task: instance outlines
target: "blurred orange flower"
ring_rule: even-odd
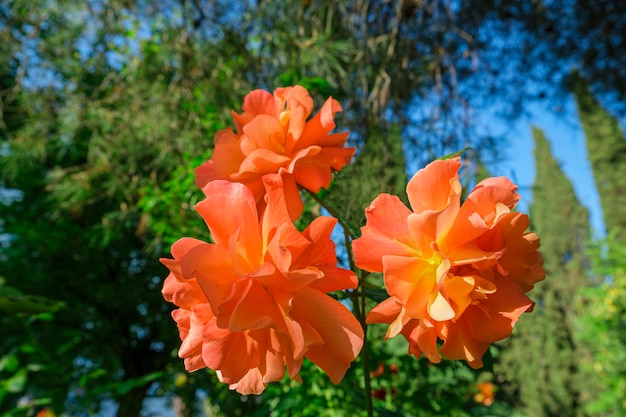
[[[267,206],[260,220],[253,193],[244,185],[221,180],[213,181],[204,187],[205,199],[196,205],[197,210],[206,222],[215,244],[189,238],[180,239],[172,247],[173,259],[160,260],[171,270],[162,290],[165,299],[181,307],[172,314],[178,326],[182,342],[179,352],[189,372],[206,367],[216,370],[218,377],[242,394],[257,394],[263,391],[268,382],[283,380],[286,366],[288,376],[297,380],[304,356],[326,372],[334,383],[339,382],[363,346],[363,330],[349,309],[326,293],[356,287],[358,280],[352,271],[338,268],[334,244],[329,237],[337,219],[319,216],[302,233],[296,229],[288,214],[281,175],[269,174],[262,179],[268,196]]]
[[[35,417],[56,417],[56,415],[53,410],[47,407],[45,408],[44,408],[37,413]]]
[[[370,371],[370,374],[372,378],[376,378],[384,374],[384,364],[380,362],[376,370]]]
[[[478,403],[480,403],[486,406],[490,406],[494,403],[495,395],[494,396],[495,389],[495,385],[490,382],[481,382],[477,384],[477,386],[479,392],[474,395],[474,400]]]
[[[380,387],[382,388],[372,389],[371,391],[372,397],[376,399],[384,400],[389,395],[394,397],[397,393],[397,389],[395,388],[388,389],[390,388]]]
[[[535,304],[524,294],[545,277],[542,258],[538,251],[539,239],[534,233],[524,233],[529,224],[527,215],[511,211],[521,197],[514,191],[518,188],[505,177],[489,178],[479,183],[461,206],[462,187],[457,174],[461,165],[459,158],[435,161],[416,173],[406,187],[412,211],[396,197],[386,194],[379,195],[366,210],[367,224],[362,229],[362,236],[353,242],[355,262],[360,268],[374,272],[383,272],[385,285],[390,297],[374,308],[367,317],[368,323],[389,323],[387,338],[402,334],[409,342],[409,352],[419,358],[423,352],[433,363],[441,362],[440,354],[449,359],[465,359],[474,369],[482,366],[482,357],[491,343],[509,336],[515,323],[523,312],[530,311]],[[438,338],[444,342],[439,352],[437,344]]]
[[[329,98],[314,117],[307,121],[313,109],[313,101],[306,89],[300,86],[276,89],[273,95],[265,90],[254,90],[245,97],[242,114],[232,113],[237,134],[230,128],[217,132],[214,139],[215,148],[211,159],[195,169],[196,183],[201,189],[211,181],[219,179],[242,183],[251,189],[261,212],[264,205],[265,190],[262,179],[263,175],[270,173],[280,174],[283,179],[285,198],[292,220],[296,220],[302,212],[303,204],[299,194],[298,185],[316,193],[330,185],[333,170],[338,171],[348,164],[355,152],[355,148],[344,148],[349,132],[329,134],[335,128],[334,115],[342,109],[336,100]]]

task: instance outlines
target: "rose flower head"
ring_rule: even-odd
[[[346,307],[326,293],[357,287],[357,278],[353,272],[336,266],[335,246],[330,236],[337,219],[319,216],[302,233],[297,230],[288,214],[282,178],[279,174],[268,174],[263,180],[268,200],[263,214],[259,219],[255,197],[245,185],[221,180],[212,181],[203,188],[206,198],[195,207],[206,222],[214,243],[187,238],[180,239],[172,247],[173,259],[161,259],[170,271],[162,291],[164,298],[180,307],[171,314],[177,323],[182,343],[179,351],[188,372],[207,367],[216,371],[219,379],[242,394],[259,394],[269,382],[282,380],[286,369],[290,378],[299,380],[299,371],[305,356],[325,371],[334,383],[339,383],[363,345],[363,332],[360,324]]]
[[[307,121],[313,110],[313,100],[304,87],[296,86],[276,89],[273,95],[265,90],[254,90],[245,97],[242,114],[232,113],[235,123],[236,133],[230,128],[216,132],[215,139],[215,148],[211,159],[195,169],[196,185],[201,188],[211,181],[219,179],[242,183],[252,190],[255,200],[261,212],[265,202],[265,190],[262,178],[266,173],[278,173],[283,179],[285,199],[292,220],[299,218],[304,207],[299,194],[299,186],[316,193],[330,185],[333,171],[340,171],[351,159],[356,149],[344,147],[349,133],[329,133],[335,128],[334,115],[342,109],[336,100],[329,97],[316,115]]]
[[[532,309],[534,303],[524,294],[545,277],[542,257],[538,251],[540,239],[533,233],[525,233],[529,224],[528,215],[511,211],[519,200],[515,185],[504,177],[489,178],[479,183],[461,205],[462,186],[457,176],[462,162],[457,158],[435,161],[416,173],[407,186],[410,210],[396,196],[380,194],[366,210],[366,224],[362,229],[362,236],[353,242],[354,257],[357,267],[373,272],[382,272],[386,289],[390,297],[372,309],[367,318],[368,323],[388,323],[387,338],[402,334],[409,342],[409,352],[419,357],[423,354],[436,363],[441,360],[440,354],[449,359],[465,359],[474,369],[482,366],[482,356],[492,342],[508,337],[521,314]],[[437,340],[444,341],[439,352]]]

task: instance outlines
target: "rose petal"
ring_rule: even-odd
[[[353,250],[356,265],[360,268],[373,272],[382,272],[383,268],[382,258],[386,255],[409,256],[417,255],[415,242],[407,224],[407,218],[412,212],[402,203],[398,197],[387,194],[380,194],[365,211],[367,222],[366,226],[361,228],[362,232],[361,237],[353,241]]]

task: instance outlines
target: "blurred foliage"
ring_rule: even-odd
[[[508,393],[512,401],[520,401],[515,407],[527,415],[535,417],[562,416],[585,416],[584,405],[598,390],[591,375],[581,371],[580,364],[593,359],[590,349],[575,338],[575,321],[582,313],[575,308],[572,301],[579,290],[589,286],[587,271],[588,261],[586,251],[590,236],[589,215],[587,209],[580,204],[573,187],[552,154],[549,143],[542,130],[533,126],[534,149],[536,173],[533,189],[533,201],[530,208],[531,230],[540,236],[542,254],[547,275],[545,281],[538,283],[528,296],[536,303],[533,312],[522,317],[510,340],[502,343],[503,351],[500,371],[508,381]]]
[[[347,166],[337,174],[325,199],[330,206],[335,208],[345,221],[352,226],[353,232],[360,236],[359,228],[365,224],[365,210],[379,193],[384,192],[396,195],[407,202],[405,189],[407,184],[406,166],[402,146],[402,139],[398,127],[394,126],[387,131],[378,130],[370,132],[367,138],[367,142],[352,164]],[[350,190],[349,194],[344,190]]]
[[[576,72],[573,76],[572,88],[576,101],[579,116],[584,132],[587,151],[597,189],[600,197],[606,230],[614,233],[622,239],[626,239],[626,210],[623,197],[626,193],[626,137],[618,119],[605,109],[589,89],[589,82]]]
[[[45,297],[38,296],[26,295],[17,289],[5,285],[5,279],[0,276],[0,312],[4,314],[29,314],[31,315],[43,313],[52,313],[62,308],[63,304]]]
[[[626,171],[626,138],[618,120],[601,105],[590,90],[590,83],[579,74],[574,74],[572,87],[576,100],[579,115],[584,131],[589,158],[602,207],[608,238],[593,243],[589,255],[595,286],[581,289],[577,307],[586,312],[577,320],[580,340],[594,351],[593,360],[583,362],[582,366],[599,381],[603,389],[588,402],[585,409],[590,415],[607,416],[620,416],[626,414],[626,361],[626,267],[624,263],[626,228],[624,212],[626,185],[624,178]]]
[[[615,233],[611,233],[607,239],[596,242],[590,250],[590,257],[596,285],[590,288],[581,289],[577,303],[578,308],[587,312],[577,320],[580,340],[589,346],[595,353],[593,360],[582,364],[589,372],[595,374],[604,387],[601,393],[591,399],[587,405],[587,411],[592,415],[618,417],[626,414],[626,264],[626,247],[621,239],[617,238]]]
[[[478,381],[488,381],[494,376],[488,371],[475,371],[461,363],[448,361],[435,365],[423,358],[419,360],[407,355],[408,346],[404,339],[398,338],[388,341],[383,341],[384,331],[383,326],[369,329],[372,335],[372,392],[374,396],[374,408],[376,416],[456,416],[460,417],[483,416],[505,417],[513,415],[510,407],[497,399],[495,405],[485,406],[475,400]],[[234,404],[222,401],[226,399],[226,392],[209,392],[210,401],[205,404],[205,414],[212,416],[265,416],[270,415],[278,417],[299,416],[345,416],[364,415],[363,370],[360,357],[353,365],[342,382],[336,386],[329,382],[327,376],[314,365],[306,360],[301,371],[303,383],[286,380],[281,384],[270,384],[262,396],[245,396],[234,399],[239,403],[237,408],[231,408]]]
[[[179,0],[90,0],[80,3],[57,0],[9,0],[0,3],[0,235],[0,263],[6,282],[0,289],[0,408],[4,416],[31,416],[43,409],[58,414],[96,415],[104,399],[119,402],[118,417],[137,417],[146,396],[164,397],[185,405],[183,415],[197,415],[196,392],[208,394],[210,412],[223,415],[285,415],[355,414],[362,404],[359,362],[337,388],[315,366],[305,364],[302,385],[290,382],[270,386],[263,396],[244,399],[219,382],[212,372],[185,373],[176,353],[180,340],[159,290],[167,270],[157,262],[181,236],[211,239],[193,207],[203,194],[193,186],[193,167],[210,157],[214,132],[231,124],[230,110],[240,111],[244,95],[251,90],[298,83],[308,87],[319,106],[330,94],[340,101],[345,111],[337,116],[338,130],[352,130],[350,141],[360,149],[355,164],[338,175],[328,198],[354,226],[362,224],[363,209],[381,190],[403,195],[407,174],[430,160],[472,146],[466,159],[486,163],[496,160],[499,144],[493,136],[477,135],[475,109],[501,102],[512,108],[544,92],[532,87],[559,89],[566,70],[564,49],[576,57],[603,56],[602,60],[585,59],[574,62],[594,88],[623,97],[623,37],[619,31],[619,5],[597,7],[582,1],[567,2],[561,14],[557,2],[462,2],[398,0],[392,1],[269,0],[246,2]],[[378,415],[514,415],[498,390],[493,406],[480,405],[473,399],[478,381],[489,380],[501,387],[492,372],[476,373],[454,362],[436,366],[408,357],[398,341],[382,344],[380,329],[372,327],[372,371],[382,364],[385,371],[374,379]],[[320,213],[319,205],[309,200],[307,220]],[[543,36],[551,24],[565,36]],[[604,15],[606,19],[598,29],[590,25]],[[571,42],[580,38],[600,41]]]

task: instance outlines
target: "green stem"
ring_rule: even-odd
[[[364,375],[364,391],[366,403],[367,417],[373,417],[373,409],[371,383],[369,352],[369,348],[367,334],[368,327],[366,321],[366,294],[365,283],[366,279],[369,274],[367,271],[360,270],[359,284],[352,298],[353,305],[356,313],[357,318],[362,327],[364,336],[363,340],[362,357],[362,363]],[[356,272],[358,270],[355,264],[351,244],[351,239],[348,232],[344,227],[344,237],[346,249],[351,269]]]
[[[343,218],[335,209],[325,204],[325,202],[315,193],[307,189],[303,188],[309,195],[325,209],[330,213],[332,217],[336,218],[344,230],[344,233],[347,233],[351,239],[356,239],[357,235],[351,228],[349,224]],[[354,267],[352,271],[355,271]],[[353,266],[351,263],[351,267]]]
[[[310,195],[337,220],[342,227],[344,232],[344,238],[346,250],[350,267],[355,273],[360,272],[359,280],[359,284],[356,290],[350,294],[350,296],[357,319],[362,326],[363,332],[362,364],[364,375],[364,392],[366,407],[367,417],[373,417],[373,408],[369,353],[367,334],[368,327],[366,321],[366,294],[365,283],[366,279],[369,274],[367,271],[359,270],[356,266],[353,255],[351,243],[353,239],[356,239],[356,235],[351,229],[347,222],[341,217],[337,211],[325,204],[325,202],[314,193],[307,190]]]
[[[363,271],[360,284],[357,290],[360,292],[361,310],[362,315],[359,319],[363,328],[364,338],[362,353],[362,359],[364,375],[364,386],[366,403],[367,417],[373,417],[373,409],[372,396],[369,351],[367,332],[368,328],[365,318],[366,318],[365,310],[366,312],[366,294],[364,282],[367,274]]]

